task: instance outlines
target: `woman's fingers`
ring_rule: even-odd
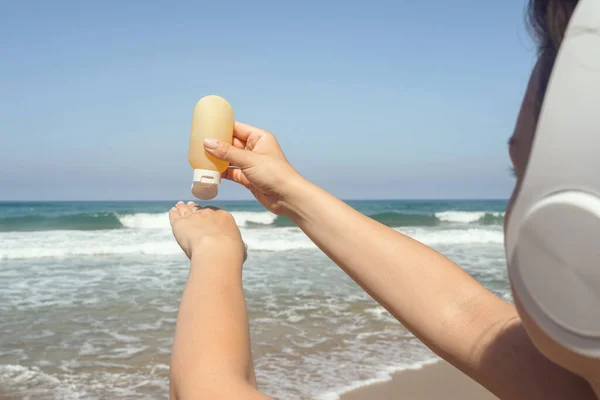
[[[234,136],[232,143],[232,145],[236,147],[241,149],[245,149],[246,147],[246,142],[239,139],[235,137]]]
[[[222,177],[240,184],[246,187],[247,188],[249,188],[250,184],[248,180],[240,169],[236,168],[232,168],[230,167],[223,173]]]
[[[249,168],[258,162],[257,158],[261,156],[249,150],[242,149],[234,146],[230,143],[211,138],[209,138],[204,140],[204,147],[207,153],[221,160],[227,161],[233,165],[242,168]]]
[[[264,130],[236,121],[235,121],[233,133],[234,137],[246,142],[251,135],[262,136],[265,132]]]

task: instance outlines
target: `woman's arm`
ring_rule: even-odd
[[[515,307],[497,297],[449,259],[428,247],[363,215],[325,191],[306,181],[296,180],[288,191],[286,214],[341,268],[427,346],[443,358],[503,399],[562,399],[567,398],[594,399],[588,385],[583,380],[549,361],[537,350],[523,328]]]
[[[192,204],[180,203],[169,213],[174,233],[179,243],[191,260],[189,277],[183,294],[177,321],[171,363],[171,398],[180,400],[203,399],[267,399],[256,388],[251,354],[248,321],[242,287],[242,265],[244,261],[244,248],[233,218],[226,212],[200,208]]]
[[[488,324],[501,323],[516,316],[514,308],[491,293],[467,273],[450,260],[427,246],[360,213],[320,188],[306,181],[299,181],[295,189],[290,190],[289,209],[285,212],[311,239],[324,252],[368,293],[429,347],[438,354],[455,365],[468,368],[473,365],[478,357],[477,341],[486,339],[480,328]]]

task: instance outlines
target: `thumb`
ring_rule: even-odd
[[[254,158],[256,155],[251,151],[237,148],[226,142],[223,142],[213,138],[204,140],[204,148],[208,153],[221,160],[227,161],[236,166],[243,169],[252,167],[254,164]]]

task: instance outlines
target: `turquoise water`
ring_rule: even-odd
[[[171,207],[174,202],[74,202],[70,203],[60,202],[28,202],[14,203],[0,203],[0,231],[6,232],[15,231],[72,230],[98,230],[126,228],[127,224],[121,220],[120,216],[143,213],[157,214]],[[486,225],[501,224],[503,220],[503,213],[506,201],[383,201],[349,201],[348,203],[359,211],[391,227],[416,226],[435,226],[464,221],[460,218],[466,218],[468,222]],[[247,201],[245,202],[216,202],[212,204],[232,212],[259,212],[264,211],[257,202]],[[286,217],[278,217],[267,224],[257,221],[248,220],[249,224],[278,227],[294,226]],[[457,214],[448,214],[453,211]]]
[[[187,275],[188,262],[172,238],[166,213],[174,202],[33,202],[25,203],[0,203],[0,345],[0,394],[10,398],[89,399],[120,398],[166,399],[168,395],[168,363],[178,304]],[[328,259],[289,221],[268,212],[255,202],[215,202],[233,214],[249,247],[249,258],[244,267],[244,279],[258,380],[262,390],[280,399],[316,398],[333,399],[349,385],[383,379],[389,372],[433,361],[437,358],[360,289]],[[442,252],[502,298],[510,299],[504,260],[502,223],[506,201],[349,201],[351,207]]]

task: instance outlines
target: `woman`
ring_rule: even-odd
[[[436,353],[502,399],[600,399],[600,360],[585,358],[560,346],[538,328],[529,316],[491,293],[451,261],[428,247],[370,219],[301,177],[291,166],[271,133],[236,122],[233,146],[212,140],[205,141],[205,149],[216,157],[228,161],[239,169],[229,169],[225,177],[246,186],[262,204],[272,212],[289,217],[341,268],[406,327]],[[190,276],[183,296],[174,342],[171,375],[171,396],[178,399],[256,399],[267,398],[256,390],[250,350],[247,320],[241,284],[241,268],[245,255],[242,239],[232,217],[227,212],[180,203],[169,212],[175,238],[192,261]],[[516,193],[527,165],[539,112],[553,64],[569,19],[577,4],[577,0],[530,0],[531,23],[539,44],[539,59],[533,71],[510,144],[510,153],[517,178]],[[506,211],[509,216],[513,202],[512,198]]]

